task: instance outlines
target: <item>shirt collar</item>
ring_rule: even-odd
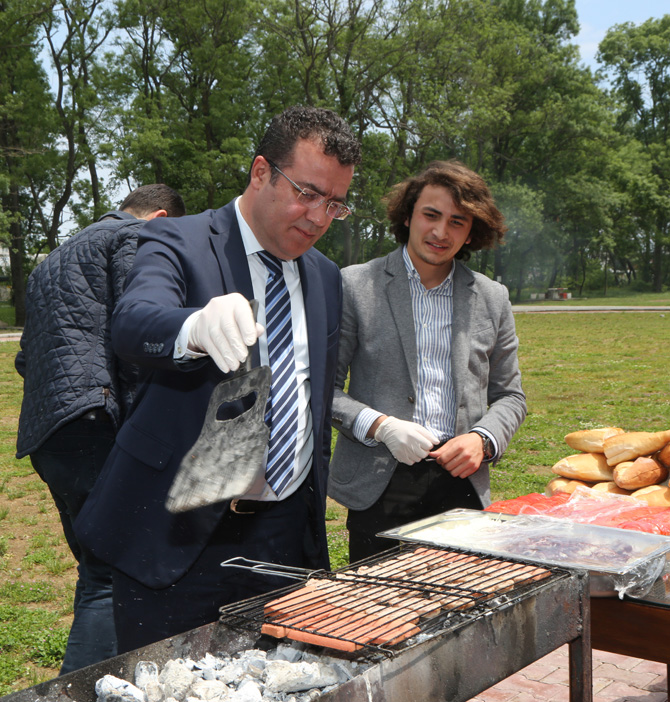
[[[244,218],[239,207],[239,197],[235,199],[235,210],[245,252],[247,257],[264,250],[258,241],[249,225]],[[282,265],[288,265],[291,271],[297,271],[297,259],[295,260],[282,260]],[[260,261],[260,257],[255,257]]]
[[[416,270],[410,256],[406,245],[404,245],[402,250],[404,263],[409,277],[418,283],[423,286],[421,282],[419,273]],[[450,293],[452,289],[452,283],[456,266],[455,261],[452,261],[451,270],[445,279],[437,286],[431,289],[431,291],[443,292]]]
[[[239,197],[235,199],[235,210],[240,231],[246,255],[248,256],[263,250],[263,248],[259,243],[250,227],[244,218],[239,207]]]

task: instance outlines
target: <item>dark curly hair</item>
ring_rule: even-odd
[[[391,231],[399,243],[406,244],[409,239],[409,227],[404,223],[411,220],[414,207],[424,187],[428,185],[445,187],[450,193],[456,206],[473,217],[473,221],[469,243],[464,245],[456,255],[458,259],[468,260],[472,251],[493,247],[503,241],[504,234],[507,230],[502,213],[498,210],[488,187],[482,177],[457,160],[431,162],[424,171],[394,186],[384,199],[387,204],[387,215],[391,223]]]
[[[309,139],[318,140],[322,143],[325,155],[336,157],[341,165],[358,165],[361,161],[361,144],[355,137],[350,127],[341,117],[331,110],[307,106],[292,106],[273,118],[258,146],[253,160],[260,155],[282,168],[290,166],[295,146],[299,139]],[[279,176],[274,171],[272,177],[273,183]]]

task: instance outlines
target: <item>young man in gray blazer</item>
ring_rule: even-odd
[[[344,300],[332,423],[340,430],[331,466],[328,494],[349,509],[350,561],[359,560],[391,547],[394,542],[374,536],[379,532],[456,507],[480,509],[490,503],[489,465],[499,459],[525,417],[526,405],[517,359],[518,342],[507,288],[462,264],[472,252],[500,244],[506,228],[484,179],[457,161],[438,162],[394,187],[387,199],[391,229],[401,246],[387,256],[343,269]],[[347,393],[343,390],[348,373],[350,377]]]

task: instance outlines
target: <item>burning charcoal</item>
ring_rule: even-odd
[[[145,702],[144,692],[131,683],[111,675],[106,675],[96,682],[95,691],[99,702]]]
[[[303,694],[298,698],[292,698],[300,702],[312,702],[317,699],[320,698],[324,690],[317,689],[313,689],[308,692]]]
[[[255,678],[262,678],[265,668],[267,664],[266,660],[254,658],[247,661],[247,672]]]
[[[188,663],[181,659],[176,659],[168,661],[159,676],[159,682],[163,684],[167,696],[171,696],[180,702],[184,700],[190,687],[197,678],[190,669]]]
[[[217,680],[216,670],[212,668],[207,667],[200,670],[202,679],[208,681]]]
[[[144,689],[146,700],[146,702],[162,702],[165,698],[165,691],[162,683],[149,681]]]
[[[280,660],[268,661],[266,668],[265,679],[266,688],[273,692],[283,692],[287,693],[320,688],[340,682],[338,675],[332,666],[315,663],[300,662],[293,664]]]
[[[210,702],[217,702],[220,700],[225,700],[229,698],[231,691],[224,683],[218,680],[196,680],[190,688],[189,695],[199,700],[204,700]]]
[[[231,702],[262,702],[263,696],[260,688],[258,684],[251,680],[244,680],[235,693],[229,698]]]
[[[159,677],[159,672],[157,664],[152,661],[138,661],[135,668],[134,677],[135,685],[139,688],[143,690],[146,688],[147,683],[152,682],[158,683]]]
[[[302,660],[304,654],[302,649],[305,645],[297,641],[295,645],[289,645],[281,643],[277,645],[276,649],[268,653],[267,658],[269,660],[281,660],[291,662],[293,663]]]
[[[247,649],[236,654],[236,658],[245,666],[246,672],[255,678],[260,678],[262,675],[266,665],[267,652],[257,649]]]
[[[205,655],[197,664],[214,669],[219,669],[224,663],[223,659],[212,654],[208,652]]]
[[[196,662],[194,672],[199,671],[201,677],[205,680],[212,680],[217,679],[217,672],[224,664],[223,660],[207,652],[203,658]]]
[[[242,662],[228,660],[222,664],[220,668],[216,672],[217,679],[228,685],[232,684],[237,685],[243,678],[245,674],[245,667]]]

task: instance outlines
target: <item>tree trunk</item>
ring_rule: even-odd
[[[345,220],[342,224],[341,228],[343,241],[342,267],[346,267],[352,264],[352,233],[350,223]],[[358,228],[358,223],[354,226]]]
[[[13,302],[15,309],[15,326],[24,327],[26,314],[25,307],[25,282],[24,267],[25,249],[21,221],[16,219],[10,225],[10,245],[9,249],[12,291]],[[12,186],[10,196],[12,212],[19,212],[19,194],[17,186]]]
[[[375,226],[376,240],[373,258],[380,257],[383,251],[383,246],[386,232],[386,228],[383,223],[379,223]]]
[[[662,293],[663,283],[663,246],[661,234],[657,234],[654,239],[654,249],[652,261],[652,278],[653,292],[658,293]]]
[[[502,256],[502,252],[499,247],[496,247],[494,251],[494,263],[493,280],[504,280],[504,276],[505,274],[503,260]]]

